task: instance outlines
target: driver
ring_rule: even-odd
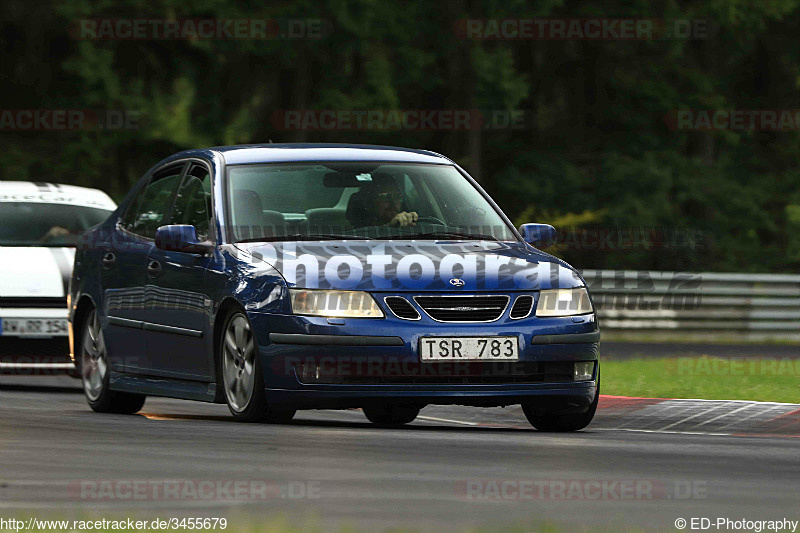
[[[61,226],[56,225],[52,227],[44,234],[40,240],[40,242],[46,242],[53,241],[66,238],[73,234],[70,230]]]
[[[362,187],[360,191],[352,196],[347,211],[347,218],[353,226],[373,226],[382,225],[398,227],[414,226],[419,218],[418,213],[413,211],[409,212],[403,210],[403,197],[394,179],[388,176],[374,176],[373,182]]]

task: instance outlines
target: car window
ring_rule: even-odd
[[[211,178],[208,170],[205,166],[196,164],[191,167],[178,191],[172,213],[170,223],[174,224],[191,225],[196,228],[198,239],[206,240],[209,234],[211,206]]]
[[[75,246],[81,233],[91,227],[104,221],[110,214],[111,210],[76,205],[34,202],[0,202],[0,246]]]
[[[137,195],[131,203],[125,215],[120,222],[121,226],[128,231],[149,238],[154,238],[157,228],[165,224],[165,217],[171,204],[172,199],[181,177],[185,164],[173,165],[155,173],[151,180]]]
[[[385,162],[334,162],[307,164],[230,165],[227,170],[228,201],[234,240],[239,241],[286,238],[313,239],[322,234],[326,237],[366,236],[372,238],[391,236],[402,238],[435,238],[439,235],[500,240],[516,240],[513,231],[496,210],[470,182],[454,166]]]
[[[342,195],[342,188],[325,188],[321,186],[322,180],[331,170],[321,165],[307,165],[277,166],[269,167],[240,167],[236,174],[236,190],[245,191],[256,191],[259,195],[262,209],[287,214],[302,214],[310,209],[335,207]]]

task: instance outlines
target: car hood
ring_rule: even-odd
[[[394,291],[481,291],[532,290],[579,287],[584,285],[580,275],[565,262],[522,243],[482,241],[335,241],[313,242],[240,243],[235,246],[244,253],[242,259],[255,265],[265,263],[277,269],[290,287],[305,288]]]
[[[0,297],[62,297],[66,295],[74,261],[75,248],[47,247],[0,247]]]

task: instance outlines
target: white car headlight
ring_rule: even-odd
[[[369,293],[361,291],[324,290],[289,289],[293,314],[329,317],[352,318],[383,318],[384,314],[373,298]]]
[[[593,311],[588,293],[585,287],[573,289],[560,289],[544,290],[540,291],[539,298],[536,309],[536,317],[560,317],[578,315],[590,313]]]

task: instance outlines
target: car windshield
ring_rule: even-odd
[[[0,246],[60,246],[69,247],[76,246],[80,234],[87,229],[104,221],[112,211],[97,208],[73,205],[32,202],[1,202],[0,207]]]
[[[447,165],[353,162],[331,162],[327,163],[244,165],[229,166],[227,172],[227,186],[233,238],[237,242],[291,240],[352,239],[427,239],[517,241],[511,228],[487,200],[455,167]]]

